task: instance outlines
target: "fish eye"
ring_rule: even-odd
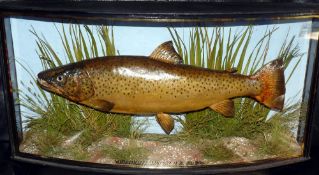
[[[60,76],[56,76],[58,77],[56,78],[58,82],[62,82],[63,80],[63,76],[62,75],[58,75]]]

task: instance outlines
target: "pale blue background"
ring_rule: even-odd
[[[305,72],[308,55],[309,39],[309,34],[311,26],[311,21],[306,21],[302,22],[289,23],[269,25],[261,25],[255,26],[252,38],[252,44],[249,46],[249,50],[253,48],[264,34],[266,29],[270,29],[274,27],[278,27],[278,29],[272,36],[267,61],[274,59],[277,55],[286,36],[289,30],[289,36],[296,36],[296,42],[299,43],[301,53],[305,53],[300,64],[297,68],[295,73],[286,87],[286,101],[291,100],[292,97],[297,97],[292,101],[297,101],[301,100],[301,96],[304,83]],[[59,28],[62,26],[58,23],[54,23],[11,18],[11,27],[13,40],[15,59],[27,66],[31,68],[35,75],[42,70],[42,69],[36,50],[37,49],[34,35],[30,31],[32,25],[35,28],[36,32],[43,35],[61,57],[66,58],[60,38],[54,24]],[[166,27],[140,27],[118,26],[114,26],[115,44],[121,55],[149,55],[159,44],[172,39]],[[23,89],[20,83],[21,79],[26,85],[31,79],[21,67],[19,64],[16,64],[17,68],[17,77],[19,84],[19,88]],[[147,129],[147,132],[164,133],[156,123],[153,117],[150,118],[152,126]],[[190,28],[187,27],[183,28],[178,28],[178,31],[181,36],[185,36],[183,40],[187,40]],[[238,27],[225,27],[224,30],[227,31],[231,28],[233,32],[235,31],[240,32],[245,26],[236,26]],[[292,68],[290,66],[286,72],[290,72]],[[65,28],[69,28],[66,24]],[[22,111],[27,111],[23,108]]]

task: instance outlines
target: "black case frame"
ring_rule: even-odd
[[[305,153],[304,157],[285,160],[262,162],[258,162],[248,165],[230,165],[212,166],[193,168],[159,169],[126,168],[118,166],[104,165],[56,159],[51,158],[47,159],[33,156],[19,152],[17,145],[18,135],[16,126],[15,113],[11,84],[17,83],[9,79],[13,72],[8,63],[9,58],[13,53],[12,42],[10,37],[11,31],[5,26],[9,25],[5,19],[7,17],[20,17],[51,21],[86,21],[90,23],[99,23],[100,20],[110,19],[119,23],[124,19],[131,19],[132,23],[136,23],[135,19],[148,21],[157,20],[156,25],[164,23],[166,19],[188,22],[182,19],[191,19],[195,21],[207,20],[213,22],[223,21],[224,22],[230,22],[234,19],[243,19],[246,21],[266,21],[280,19],[294,20],[303,19],[311,19],[316,20],[319,16],[319,5],[314,1],[282,1],[278,2],[270,0],[266,1],[254,1],[244,0],[236,1],[228,0],[222,2],[214,1],[126,1],[100,1],[96,0],[78,1],[30,1],[26,0],[8,1],[0,1],[0,78],[0,173],[5,172],[9,173],[14,171],[17,174],[55,174],[59,173],[66,174],[86,174],[87,172],[104,173],[113,173],[136,174],[146,173],[163,174],[178,174],[182,173],[201,174],[213,174],[224,173],[247,174],[247,172],[259,172],[263,174],[319,174],[318,160],[319,132],[319,73],[318,48],[310,48],[316,56],[313,63],[312,77],[310,86],[308,119],[306,123],[305,138]],[[6,168],[6,171],[1,171],[1,167]],[[318,42],[314,40],[310,42]]]

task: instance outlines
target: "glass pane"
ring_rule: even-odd
[[[243,163],[251,163],[258,160],[277,160],[303,156],[303,132],[305,123],[310,82],[306,81],[310,77],[312,69],[310,62],[314,59],[309,51],[318,34],[312,31],[314,24],[311,20],[294,21],[271,24],[256,24],[236,23],[231,25],[210,23],[189,25],[172,23],[157,25],[151,23],[100,25],[92,25],[49,22],[10,18],[18,86],[16,102],[20,104],[21,115],[15,116],[23,121],[23,138],[19,148],[21,152],[42,156],[96,163],[158,168]]]

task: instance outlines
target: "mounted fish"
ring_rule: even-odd
[[[234,104],[232,99],[238,97],[249,97],[254,99],[272,109],[278,110],[282,110],[284,105],[285,83],[283,63],[280,59],[272,61],[259,70],[256,74],[249,76],[237,74],[235,71],[220,71],[191,66],[182,64],[182,59],[175,51],[171,41],[162,44],[149,56],[110,56],[91,59],[59,67],[38,73],[38,83],[44,89],[68,99],[76,103],[90,107],[103,112],[108,112],[134,114],[156,114],[156,119],[167,135],[174,129],[174,121],[170,114],[175,113],[181,113],[199,110],[208,107],[220,113],[226,117],[234,117]]]

